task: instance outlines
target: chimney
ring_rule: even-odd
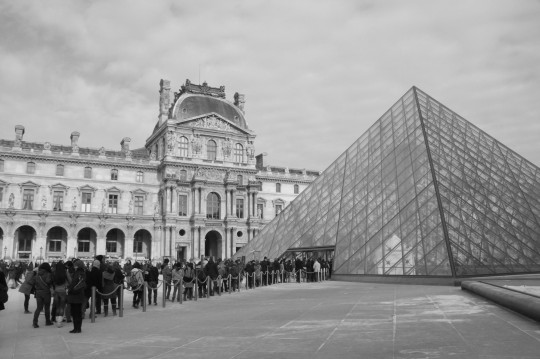
[[[131,139],[128,137],[124,137],[126,138],[123,138],[120,144],[121,144],[121,150],[124,154],[127,161],[131,161],[132,159],[131,154],[132,156],[132,152],[130,150],[130,145]]]
[[[79,151],[78,140],[80,136],[80,133],[76,131],[75,131],[71,133],[70,140],[71,138],[72,155],[78,155]]]

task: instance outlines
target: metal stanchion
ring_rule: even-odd
[[[142,298],[142,303],[143,307],[142,311],[145,312],[146,312],[147,301],[146,298],[148,289],[147,288],[147,282],[145,281],[143,285]]]
[[[197,301],[198,297],[198,277],[193,278],[195,279],[191,279],[194,280],[194,300]]]
[[[267,269],[266,274],[266,283],[267,287],[269,285],[268,278],[269,280],[268,275],[269,273]],[[262,278],[261,277],[261,282],[262,282]],[[261,284],[262,287],[262,283]]]
[[[165,280],[163,280],[163,284],[162,299],[162,307],[165,308],[166,306],[166,296],[167,286]]]
[[[183,290],[184,292],[185,288],[183,288],[183,278],[180,278],[179,285],[179,289],[178,287],[179,293],[179,303],[182,304],[183,302]]]
[[[284,283],[284,271],[280,271],[281,273],[281,283]]]
[[[123,282],[120,286],[119,291],[120,289],[119,296],[119,317],[123,317],[123,312],[124,306],[123,301],[124,303],[124,287]]]
[[[208,275],[206,278],[206,283],[207,289],[206,294],[208,300],[210,296],[210,292],[212,288],[210,280],[210,278]]]
[[[248,287],[249,277],[249,273],[247,273],[246,277],[245,288],[247,291]]]
[[[272,271],[271,274],[271,284],[274,284],[274,271]]]
[[[229,274],[227,278],[229,293],[230,295],[232,292],[231,288],[232,286],[232,276]]]
[[[222,284],[222,280],[221,276],[218,276],[217,280],[216,281],[218,296],[221,296]]]
[[[91,288],[91,294],[90,313],[91,323],[95,323],[95,311],[96,293],[96,288],[97,287],[93,286]]]

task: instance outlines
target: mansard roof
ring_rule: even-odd
[[[171,113],[173,119],[180,120],[188,119],[207,114],[215,113],[221,116],[244,129],[248,129],[244,115],[241,109],[225,99],[225,87],[214,88],[207,86],[206,82],[201,85],[196,85],[187,80],[185,85],[182,86],[179,92],[175,93],[175,101]]]

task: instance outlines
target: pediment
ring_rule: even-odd
[[[86,184],[87,185],[81,186],[77,188],[79,193],[86,192],[91,192],[95,197],[95,193],[97,190],[98,189],[90,185]]]
[[[70,188],[69,187],[64,185],[60,183],[59,183],[49,186],[51,195],[53,192],[54,191],[59,191],[68,192],[66,191]]]
[[[0,179],[0,187],[6,187],[10,184],[9,183],[4,181]]]
[[[177,125],[187,126],[200,129],[204,129],[217,130],[223,132],[227,132],[235,134],[250,134],[250,131],[240,128],[239,126],[216,113],[211,113],[200,116],[194,117],[188,119],[177,121],[176,122]]]
[[[137,189],[132,191],[131,190],[131,195],[133,199],[136,196],[144,196],[145,201],[146,200],[149,193],[140,188]]]
[[[21,189],[22,191],[22,188],[39,188],[40,186],[40,185],[32,181],[25,181],[27,182],[20,183],[19,186]]]

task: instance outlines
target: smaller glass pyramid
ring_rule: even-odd
[[[418,89],[413,87],[359,138],[277,217],[234,256],[238,257],[256,251],[262,256],[277,258],[288,250],[335,246],[334,273],[359,275],[456,277],[535,272],[540,271],[540,169]]]

